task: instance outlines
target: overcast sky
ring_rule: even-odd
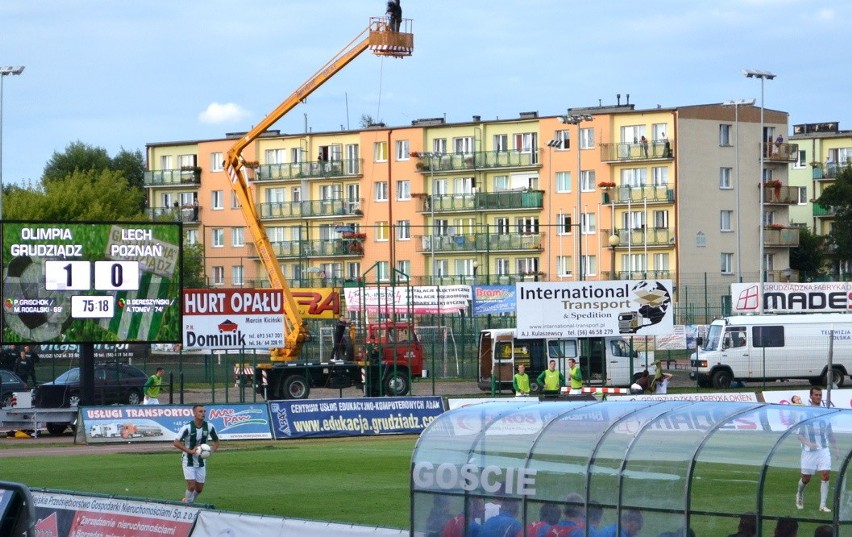
[[[403,15],[414,20],[415,53],[404,60],[363,54],[274,127],[284,132],[322,131],[358,126],[363,113],[392,125],[408,125],[413,119],[445,116],[448,122],[514,117],[527,110],[555,116],[567,108],[616,103],[616,93],[641,108],[682,106],[760,97],[760,81],[743,78],[742,68],[768,70],[778,77],[764,86],[766,107],[790,112],[790,124],[839,120],[841,129],[852,129],[851,72],[847,57],[852,27],[852,2],[823,0],[605,1],[549,0],[402,0]],[[370,17],[385,14],[385,0],[202,0],[166,1],[75,0],[69,3],[10,0],[0,3],[0,66],[25,65],[23,75],[3,77],[2,176],[5,184],[39,178],[48,159],[74,141],[105,148],[112,157],[121,148],[144,151],[145,143],[218,138],[253,126],[367,26]]]

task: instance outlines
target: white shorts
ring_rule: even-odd
[[[205,483],[206,477],[206,466],[202,467],[192,467],[183,465],[183,471],[185,480],[190,481],[194,481],[198,483]]]
[[[147,396],[143,398],[143,405],[159,405],[160,403],[158,399],[153,397],[147,397]]]
[[[818,472],[824,470],[831,471],[831,456],[829,448],[823,448],[815,450],[803,450],[801,457],[801,473],[807,475],[813,475]]]

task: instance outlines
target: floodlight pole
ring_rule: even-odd
[[[764,112],[765,108],[764,99],[764,80],[773,80],[777,76],[769,71],[753,70],[742,70],[744,76],[748,78],[760,78],[761,86],[760,119],[760,153],[759,166],[760,170],[759,185],[759,266],[760,273],[759,280],[758,308],[757,313],[764,314],[764,291],[766,275],[765,270],[764,217],[765,195],[764,172],[764,165],[765,153],[768,147],[764,138]]]
[[[5,67],[0,67],[0,220],[3,220],[3,192],[2,169],[2,148],[3,132],[2,128],[3,120],[3,82],[6,76],[17,75],[21,75],[26,66],[19,66],[15,67],[9,66]]]

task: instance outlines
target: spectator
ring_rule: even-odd
[[[39,355],[32,351],[30,345],[25,345],[19,355],[15,367],[16,374],[27,384],[28,379],[31,379],[33,388],[36,388],[37,382],[35,372],[35,366],[40,360]]]
[[[540,507],[539,514],[539,520],[528,524],[525,533],[525,537],[538,537],[542,535],[546,535],[549,530],[560,521],[561,514],[558,505],[550,503],[545,503]]]
[[[821,525],[815,529],[814,533],[814,537],[834,537],[834,532],[832,526],[828,525]]]
[[[783,517],[778,520],[773,537],[797,537],[798,533],[798,522],[794,519],[790,517]]]
[[[471,498],[469,504],[469,514],[467,515],[463,512],[450,519],[445,525],[441,533],[441,537],[463,537],[466,535],[474,536],[478,535],[480,530],[485,511],[484,502],[483,498]]]
[[[649,146],[647,138],[643,135],[642,135],[640,139],[640,144],[641,148],[644,158],[648,158],[649,154],[648,147]]]
[[[513,387],[516,396],[528,396],[530,393],[530,383],[528,374],[526,373],[524,364],[518,364],[518,372],[513,377]]]
[[[584,500],[579,494],[573,493],[567,497],[563,512],[562,518],[546,532],[538,535],[543,535],[547,537],[575,537],[583,534],[585,526],[584,511]]]
[[[756,537],[756,526],[757,522],[755,513],[745,513],[740,518],[736,534],[735,532],[728,537]]]
[[[519,510],[519,501],[515,499],[510,499],[506,498],[502,502],[499,513],[495,516],[489,519],[482,525],[479,533],[479,537],[500,537],[509,536],[513,537],[522,531],[523,527],[520,521],[517,520],[517,514]]]
[[[639,534],[642,529],[644,522],[643,516],[638,510],[632,509],[623,511],[621,518],[621,527],[619,532],[616,524],[608,526],[597,533],[597,537],[633,537]]]
[[[430,537],[439,537],[447,523],[453,518],[450,508],[450,498],[441,494],[433,496],[433,505],[426,522],[426,535]]]
[[[645,369],[635,383],[632,384],[630,388],[631,393],[636,394],[640,394],[644,393],[650,389],[651,378],[647,369]]]

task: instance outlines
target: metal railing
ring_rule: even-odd
[[[272,180],[297,180],[309,178],[352,177],[361,175],[363,159],[344,159],[342,160],[318,161],[308,161],[296,163],[270,164],[263,164],[258,167],[256,180],[261,181]]]

